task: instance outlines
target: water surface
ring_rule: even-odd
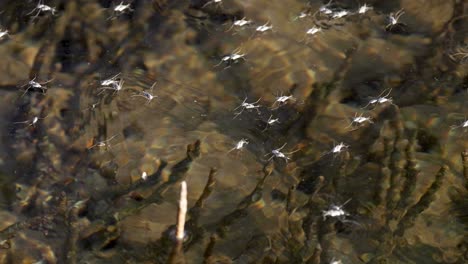
[[[465,263],[468,259],[466,233],[467,216],[468,144],[467,112],[468,88],[467,4],[462,1],[368,1],[365,6],[353,1],[135,1],[5,1],[0,4],[0,31],[9,31],[0,38],[0,81],[1,103],[0,188],[0,258],[2,263],[173,263],[174,236],[180,181],[187,180],[189,209],[186,225],[186,239],[176,261],[197,263]]]

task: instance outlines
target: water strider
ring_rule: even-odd
[[[1,205],[0,258],[18,262],[79,263],[166,263],[182,258],[187,263],[330,263],[448,263],[466,262],[463,250],[466,221],[463,217],[468,173],[466,134],[461,118],[466,114],[466,94],[462,56],[454,58],[453,51],[463,46],[463,9],[460,3],[430,3],[415,7],[408,1],[395,1],[394,5],[372,4],[372,11],[359,9],[366,4],[329,1],[305,5],[302,1],[280,2],[202,2],[191,5],[184,1],[115,1],[111,3],[70,1],[54,1],[55,15],[44,12],[31,23],[16,17],[20,8],[24,8],[23,16],[38,6],[36,1],[18,7],[13,1],[1,4],[2,29],[13,36],[1,40],[2,57],[0,89],[2,93],[0,165]],[[183,180],[187,183],[188,203],[182,250],[176,250],[175,228],[180,184]],[[248,50],[248,61],[225,70],[213,67],[223,52],[231,52],[233,46]],[[51,81],[44,93],[18,91],[25,81],[35,78]],[[254,26],[230,34],[224,29],[247,16]],[[109,20],[109,12],[120,5],[134,10]],[[307,43],[302,40],[305,32],[315,26],[323,30]],[[275,30],[253,35],[266,20]],[[308,15],[291,22],[289,17],[304,9]],[[419,9],[434,14],[430,21],[420,18]],[[360,128],[349,131],[347,120],[357,112],[351,126]],[[398,23],[389,27],[388,14],[392,14]],[[250,110],[233,119],[233,110]],[[289,91],[285,98],[273,96],[278,91]],[[242,157],[225,153],[242,149]],[[305,103],[289,103],[292,97]],[[344,209],[342,201],[353,199]],[[396,13],[400,8],[405,12],[403,17]],[[157,91],[150,88],[157,82]],[[282,105],[273,111],[270,106]],[[106,151],[96,151],[110,145]]]

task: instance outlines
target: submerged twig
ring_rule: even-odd
[[[468,190],[468,150],[466,150],[461,153],[463,168],[463,172],[465,183],[465,189]]]
[[[187,186],[186,181],[182,181],[181,186],[181,187],[178,216],[176,238],[178,242],[179,242],[183,241],[184,237],[184,228],[187,210]]]
[[[173,264],[178,263],[185,263],[184,255],[183,252],[182,247],[185,235],[185,231],[184,229],[187,211],[187,186],[186,181],[182,181],[181,186],[180,197],[178,210],[177,219],[176,238],[174,246],[170,255],[169,256],[167,263]]]

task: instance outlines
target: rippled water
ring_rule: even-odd
[[[0,263],[415,263],[467,263],[467,226],[468,146],[468,66],[468,5],[463,1],[329,1],[227,1],[138,0],[132,1],[59,0],[55,1],[3,1],[0,5],[0,90],[1,95],[0,152]],[[188,186],[188,212],[182,249],[176,244],[175,235],[180,183],[185,180]]]

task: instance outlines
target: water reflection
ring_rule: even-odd
[[[159,263],[183,261],[193,263],[466,263],[466,191],[468,176],[467,132],[465,127],[468,95],[466,57],[466,3],[432,0],[416,5],[414,1],[373,1],[360,5],[350,1],[248,1],[53,1],[0,3],[1,95],[1,165],[0,258],[4,263]],[[188,182],[189,209],[182,252],[175,251],[174,228],[177,213],[178,187],[182,179]]]

